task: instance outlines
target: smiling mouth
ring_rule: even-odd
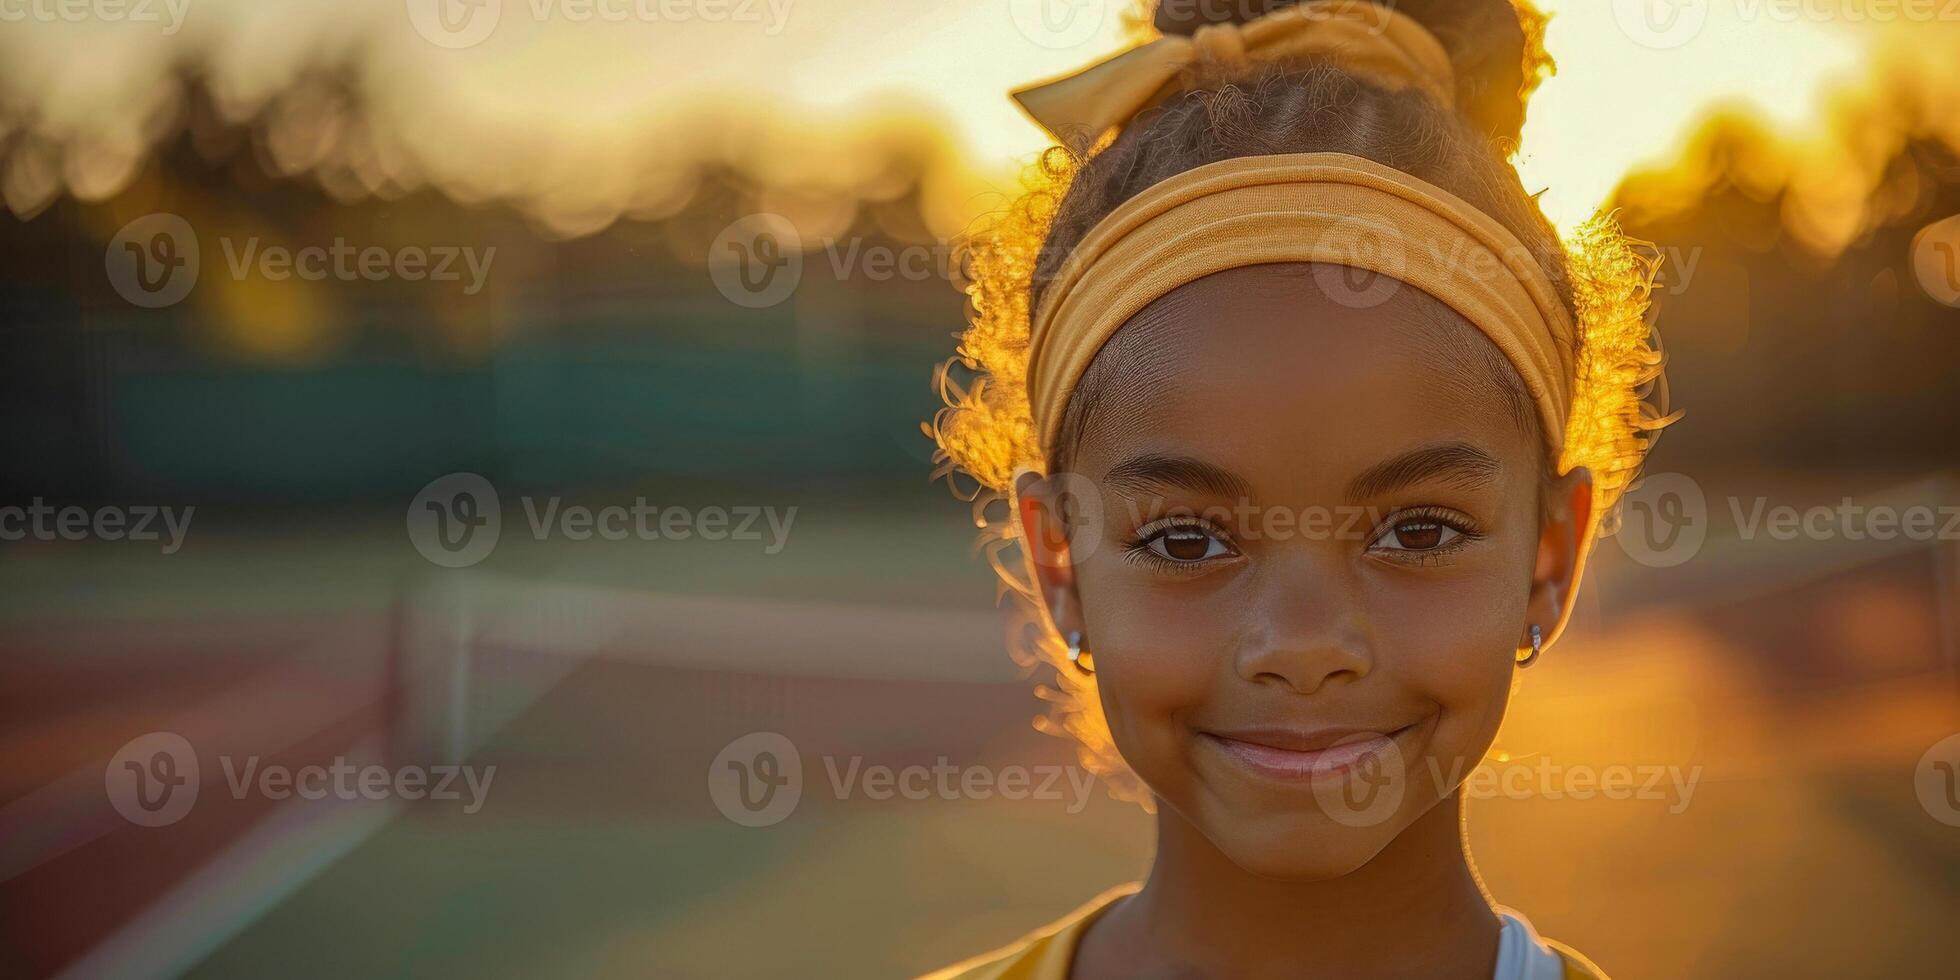
[[[1381,766],[1384,755],[1399,751],[1398,740],[1418,727],[1413,724],[1385,733],[1363,730],[1326,730],[1314,732],[1281,731],[1199,732],[1200,738],[1237,763],[1265,777],[1291,781],[1344,778],[1351,772]]]

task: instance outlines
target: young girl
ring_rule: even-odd
[[[1311,0],[1203,17],[1230,4],[1167,4],[1156,16],[1160,39],[1015,97],[1062,145],[1044,157],[1046,178],[975,248],[972,322],[956,361],[973,379],[940,378],[949,405],[932,427],[945,472],[971,476],[994,556],[1018,542],[1029,577],[1003,573],[1043,614],[1035,652],[1057,670],[1055,725],[1081,740],[1084,759],[1156,813],[1158,843],[1150,873],[1014,945],[933,975],[946,978],[1600,977],[1599,970],[1484,895],[1464,849],[1458,784],[1492,746],[1518,671],[1536,661],[1568,619],[1590,544],[1663,420],[1641,399],[1660,373],[1645,313],[1654,268],[1602,219],[1562,244],[1505,160],[1522,124],[1523,97],[1548,64],[1536,49],[1542,18],[1509,2]]]

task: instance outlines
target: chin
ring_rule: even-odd
[[[1236,828],[1222,832],[1206,827],[1206,834],[1226,857],[1248,872],[1269,879],[1289,881],[1323,881],[1342,877],[1360,869],[1382,852],[1395,838],[1401,827],[1395,824],[1356,828],[1324,818],[1277,821],[1273,828]]]

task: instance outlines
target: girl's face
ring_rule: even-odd
[[[1438,320],[1435,304],[1411,287],[1350,292],[1339,268],[1292,264],[1240,268],[1179,288],[1124,329],[1150,321],[1148,351],[1105,351],[1152,362],[1102,393],[1073,457],[1072,476],[1024,485],[1022,515],[1051,614],[1062,631],[1080,630],[1118,750],[1164,805],[1246,870],[1276,878],[1331,878],[1359,868],[1456,787],[1493,743],[1531,622],[1551,633],[1590,502],[1590,478],[1581,470],[1547,488],[1541,440],[1474,327]],[[1064,510],[1075,518],[1070,544],[1056,536]]]

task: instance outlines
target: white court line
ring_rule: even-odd
[[[953,611],[738,597],[660,595],[472,573],[410,595],[394,644],[400,647],[406,730],[427,723],[443,761],[460,762],[587,658],[728,671],[976,683],[1016,683],[1022,675],[1003,649],[1005,614],[995,610]],[[66,977],[144,977],[179,973],[197,964],[399,815],[401,802],[290,801],[276,809],[63,971]],[[121,826],[102,796],[103,768],[91,764],[0,810],[0,881],[93,840]],[[218,694],[184,715],[178,726],[199,746],[232,745],[239,736],[211,729],[231,715],[222,706],[281,682],[276,674]],[[539,654],[552,665],[521,679],[490,681],[480,675],[483,650]],[[296,717],[262,753],[297,742],[336,721],[346,706],[335,705],[335,717]],[[477,693],[495,695],[495,711],[478,711]],[[414,718],[418,706],[444,717]]]
[[[406,805],[396,800],[336,800],[330,797],[318,801],[292,800],[237,838],[234,842],[56,976],[65,980],[143,978],[181,975],[213,953],[317,875],[391,822]]]

